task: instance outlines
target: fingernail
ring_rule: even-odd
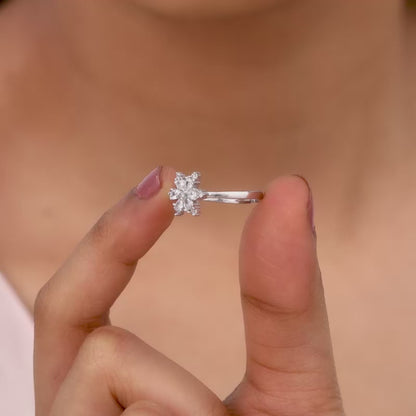
[[[312,229],[313,234],[316,238],[316,230],[314,222],[314,208],[312,191],[308,181],[307,182],[306,178],[299,174],[297,174],[293,175],[296,176],[303,180],[307,186],[308,190],[307,212],[307,213],[309,221]]]
[[[162,168],[163,167],[159,166],[151,171],[142,181],[136,188],[135,192],[139,199],[148,199],[155,195],[159,191],[161,187],[160,173]]]

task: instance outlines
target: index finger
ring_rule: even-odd
[[[78,245],[68,259],[40,291],[35,304],[35,342],[34,361],[36,408],[36,414],[47,414],[57,390],[68,371],[84,339],[93,329],[108,323],[109,309],[128,283],[134,271],[138,260],[149,250],[173,219],[173,211],[169,201],[167,189],[171,186],[175,173],[174,169],[165,167],[156,169],[149,174],[139,186],[134,188],[120,201],[103,215]]]

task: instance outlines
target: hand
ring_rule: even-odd
[[[138,192],[134,189],[116,205],[104,214],[79,244],[68,259],[40,291],[35,304],[35,387],[37,416],[224,416],[228,415],[251,416],[342,416],[343,412],[336,379],[322,286],[316,252],[316,242],[311,221],[311,205],[308,188],[303,180],[295,176],[283,177],[272,182],[266,191],[265,199],[254,208],[248,220],[242,237],[240,259],[240,280],[247,349],[246,373],[238,386],[223,402],[194,376],[129,332],[110,325],[109,310],[132,276],[137,262],[151,247],[172,221],[173,215],[167,193],[172,184],[175,173],[172,168],[163,168],[158,176],[154,174]]]

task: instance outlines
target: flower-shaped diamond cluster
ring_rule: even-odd
[[[198,187],[200,183],[200,172],[193,172],[191,175],[187,176],[180,172],[176,172],[176,177],[174,181],[176,188],[170,188],[169,195],[170,199],[174,201],[173,205],[176,216],[182,215],[186,212],[195,216],[200,214],[200,205],[198,200],[203,196],[203,192]]]

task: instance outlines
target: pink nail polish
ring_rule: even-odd
[[[295,175],[303,180],[307,186],[309,194],[308,193],[307,211],[308,217],[312,230],[314,236],[316,237],[316,230],[314,222],[314,209],[313,198],[311,188],[308,181],[302,175],[296,174]]]
[[[161,187],[160,173],[162,168],[161,165],[150,172],[142,181],[136,188],[135,192],[139,199],[148,199],[155,195],[159,191]]]
[[[309,189],[309,194],[307,207],[309,219],[312,229],[313,234],[315,237],[316,239],[316,229],[314,221],[314,206],[312,192],[310,186]]]

